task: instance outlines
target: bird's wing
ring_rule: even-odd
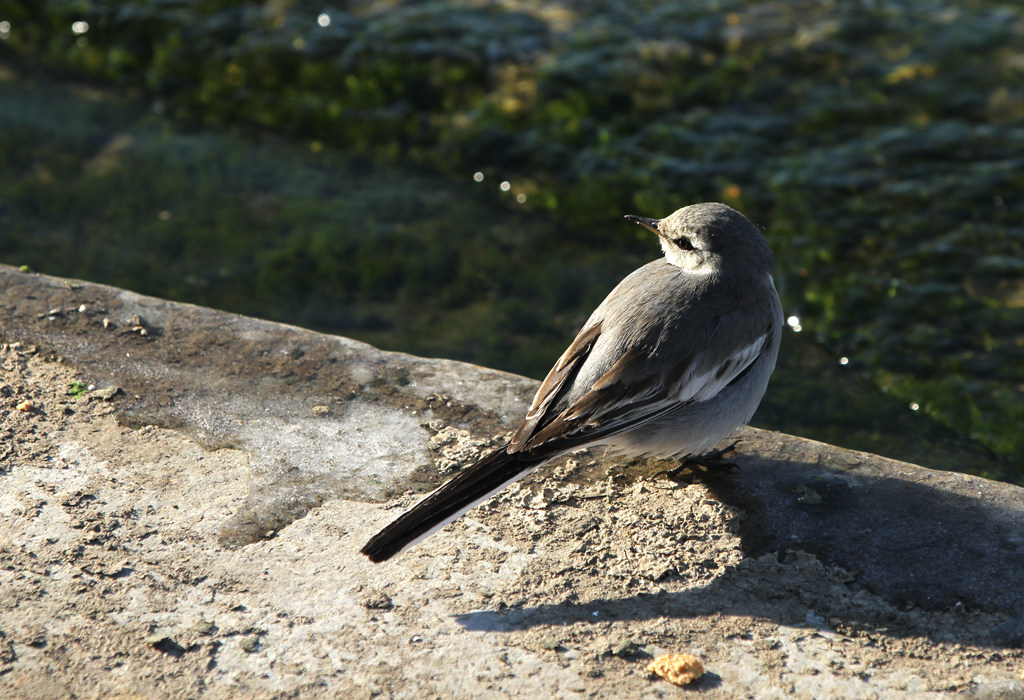
[[[539,388],[524,420],[513,436],[508,447],[508,452],[516,452],[521,450],[548,413],[552,405],[571,387],[579,369],[586,360],[602,330],[602,324],[599,322],[582,330],[551,369]]]
[[[591,443],[658,418],[682,406],[710,400],[745,373],[770,344],[775,328],[769,323],[754,336],[739,336],[726,330],[735,327],[729,313],[712,322],[713,330],[706,343],[689,352],[683,350],[667,361],[645,349],[636,347],[626,351],[581,395],[569,405],[556,412],[559,396],[564,395],[596,342],[596,335],[581,344],[584,334],[580,335],[549,375],[537,395],[527,420],[512,439],[516,450],[531,451],[540,447],[570,449]],[[679,348],[693,347],[693,343],[682,343],[663,348],[664,353]]]

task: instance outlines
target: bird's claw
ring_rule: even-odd
[[[655,478],[664,476],[675,481],[685,470],[700,470],[706,472],[719,472],[731,474],[739,473],[742,469],[736,464],[725,460],[724,458],[734,452],[739,441],[737,440],[722,449],[696,456],[690,456],[686,458],[675,468],[655,473]]]

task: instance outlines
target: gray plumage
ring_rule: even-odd
[[[551,458],[585,446],[604,445],[630,456],[683,457],[701,453],[750,419],[762,398],[777,357],[783,321],[782,309],[772,281],[774,262],[769,246],[755,226],[744,216],[724,204],[708,203],[684,207],[662,220],[627,217],[658,234],[665,256],[630,273],[602,302],[542,383],[524,420],[510,442],[461,472],[372,538],[361,551],[379,562],[419,541]]]

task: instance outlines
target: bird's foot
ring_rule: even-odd
[[[741,471],[739,466],[732,462],[726,461],[725,457],[734,453],[738,439],[722,449],[696,456],[686,457],[676,468],[659,472],[655,477],[663,476],[676,481],[683,472],[690,471],[716,472],[734,474]]]

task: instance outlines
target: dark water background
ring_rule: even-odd
[[[658,254],[654,240],[620,218],[626,212],[660,217],[692,201],[725,200],[761,224],[778,257],[780,292],[795,329],[785,334],[782,361],[755,424],[926,464],[1024,482],[1024,14],[1015,2],[859,2],[523,3],[515,7],[451,2],[350,3],[334,7],[302,2],[0,2],[0,261],[348,335],[391,349],[456,358],[541,377],[597,302],[622,276]]]

